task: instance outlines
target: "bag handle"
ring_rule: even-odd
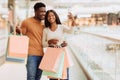
[[[22,33],[22,29],[20,27],[20,33],[21,37],[23,34]]]
[[[13,35],[14,35],[18,34],[16,32],[16,27],[14,27]],[[20,27],[19,29],[21,37],[23,34],[22,33],[22,29]]]
[[[16,27],[14,25],[13,35],[16,35]]]

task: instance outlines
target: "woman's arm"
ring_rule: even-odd
[[[62,25],[63,29],[63,32],[66,33],[72,33],[73,29],[73,26]]]
[[[71,26],[75,26],[76,24],[75,19],[72,13],[70,11],[68,14],[68,19],[71,20]]]
[[[63,25],[63,32],[71,33],[73,29],[73,28],[75,25],[75,20],[73,15],[70,11],[68,14],[68,18],[70,19],[72,23],[71,22],[71,26]]]
[[[47,47],[48,46],[47,35],[46,29],[44,29],[43,32],[42,43],[43,47]]]

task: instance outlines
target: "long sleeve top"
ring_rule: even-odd
[[[70,33],[72,31],[72,27],[70,27],[63,25],[58,25],[57,29],[55,31],[51,31],[50,28],[45,28],[43,31],[43,37],[42,41],[43,47],[47,47],[48,45],[48,40],[53,39],[58,39],[59,40],[58,45],[60,45],[65,39],[64,38],[64,34],[65,32]]]

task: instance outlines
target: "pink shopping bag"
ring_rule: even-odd
[[[57,68],[58,66],[57,72],[54,72],[44,71],[44,69],[42,74],[48,76],[50,76],[58,78],[62,78],[63,69],[64,65],[64,52],[62,52],[60,59],[57,65],[58,65]]]
[[[64,50],[66,53],[66,58],[68,62],[67,62],[66,66],[69,67],[73,66],[74,64],[71,51],[70,50],[68,47],[65,47]]]
[[[64,63],[62,75],[62,77],[58,79],[67,79],[67,69],[65,65],[65,63]],[[48,78],[57,79],[56,77],[48,76]]]
[[[59,62],[60,57],[63,51],[63,48],[54,48],[48,47],[46,50],[42,60],[39,66],[40,69],[47,71],[53,72],[57,72],[58,68],[55,66],[59,65],[56,63]]]
[[[66,53],[64,51],[64,62],[62,72],[62,76],[58,79],[67,79],[67,73],[68,61],[65,60],[67,60],[66,57]],[[48,76],[48,78],[57,79],[59,77],[57,77],[53,76],[55,77],[51,76]],[[59,63],[58,65],[60,66]]]
[[[64,63],[62,75],[62,78],[59,79],[67,79],[67,68],[68,68],[74,65],[73,60],[72,62],[71,51],[70,53],[69,48],[65,47],[64,46],[63,50],[65,54],[63,55],[65,55],[64,58]],[[56,77],[48,76],[48,78],[51,78],[56,79]]]
[[[21,58],[26,58],[28,53],[28,49],[29,39],[27,36],[20,35],[22,36],[12,35],[9,37],[8,51],[8,56],[12,57]]]

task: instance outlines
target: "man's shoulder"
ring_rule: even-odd
[[[31,23],[32,21],[32,17],[31,17],[24,19],[22,22],[22,26],[25,26]]]
[[[33,20],[33,17],[30,17],[23,20],[24,21],[28,21]]]

